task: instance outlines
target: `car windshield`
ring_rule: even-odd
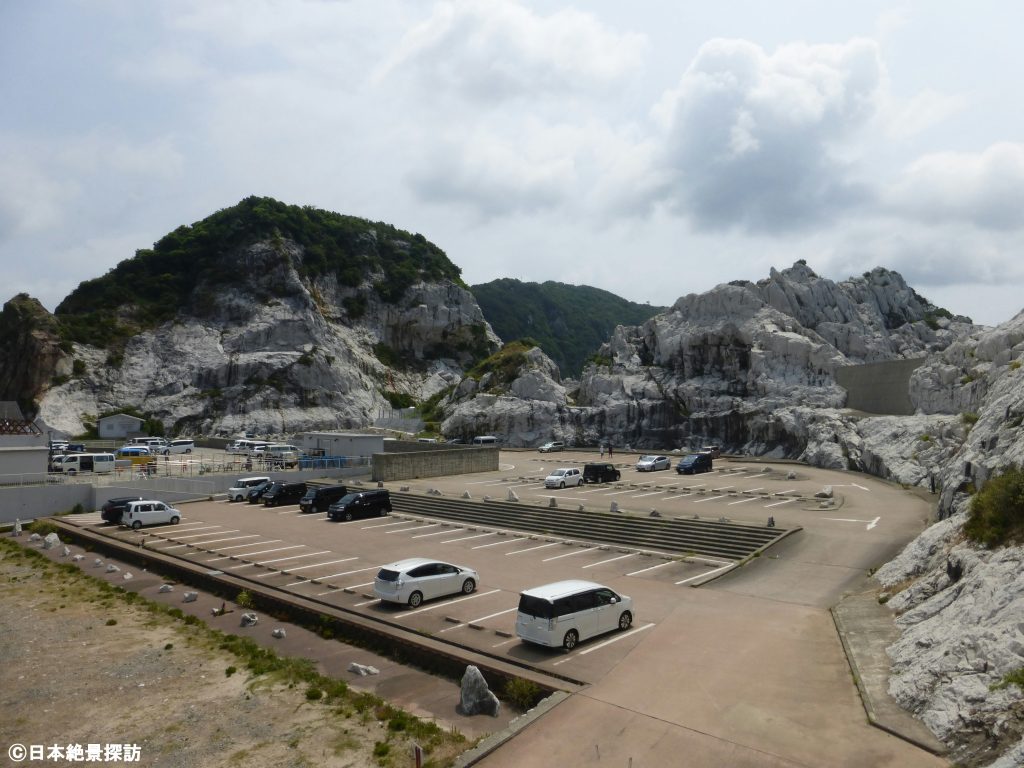
[[[688,466],[696,462],[699,456],[695,455],[691,455],[683,458],[680,463],[685,466]]]
[[[552,476],[563,476],[566,472],[566,470],[562,469],[558,469],[552,472]]]
[[[552,603],[544,599],[527,595],[521,595],[518,608],[519,612],[534,617],[547,619],[553,617],[553,607]]]
[[[400,574],[398,571],[390,569],[381,569],[377,575],[378,580],[393,582],[398,581]]]
[[[656,457],[647,455],[643,456],[641,456],[639,460],[641,462],[652,462],[656,460]]]
[[[349,504],[353,502],[358,498],[358,494],[347,494],[338,501],[338,505],[345,505]]]

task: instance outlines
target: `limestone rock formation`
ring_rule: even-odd
[[[500,712],[500,703],[495,694],[491,692],[480,670],[476,666],[468,665],[461,681],[461,688],[460,703],[458,709],[461,714],[465,715],[486,714],[497,717]]]
[[[37,300],[22,292],[7,302],[0,313],[0,391],[3,395],[0,399],[29,403],[56,378],[67,377],[74,371],[70,345],[61,343],[58,326],[54,318]]]

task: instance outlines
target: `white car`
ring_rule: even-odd
[[[636,464],[636,471],[647,471],[666,470],[671,467],[671,459],[666,456],[644,455],[639,458]]]
[[[136,530],[145,525],[168,524],[176,525],[180,522],[181,514],[177,509],[157,500],[141,500],[128,502],[121,517],[121,525],[130,527]]]
[[[230,501],[240,502],[247,499],[250,491],[257,486],[270,481],[269,476],[255,476],[238,479],[228,490],[227,494]]]
[[[544,444],[539,447],[538,450],[543,453],[559,451],[564,451],[565,447],[564,442],[558,441],[552,441]]]
[[[165,456],[172,454],[191,454],[195,447],[194,441],[190,439],[173,439],[170,444],[159,449],[161,453]]]
[[[561,488],[583,485],[583,476],[579,468],[559,468],[552,471],[550,475],[545,478],[545,488]]]
[[[374,594],[383,601],[407,604],[412,608],[416,608],[425,600],[452,594],[472,594],[480,583],[478,573],[472,569],[426,558],[411,558],[383,566],[374,580]]]

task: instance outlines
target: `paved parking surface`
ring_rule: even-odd
[[[780,526],[804,528],[756,559],[697,590],[689,586],[702,576],[730,565],[711,558],[665,559],[622,548],[570,542],[543,534],[494,530],[400,515],[347,523],[329,523],[323,514],[303,515],[294,506],[276,509],[224,502],[183,504],[185,518],[179,526],[106,532],[228,572],[493,654],[590,683],[585,692],[575,695],[483,761],[482,765],[579,765],[600,760],[633,765],[930,766],[945,762],[867,725],[828,607],[863,584],[868,570],[882,564],[924,526],[930,507],[919,498],[871,477],[785,465],[717,460],[715,473],[683,478],[672,472],[638,473],[623,465],[621,483],[549,491],[536,480],[556,466],[577,466],[591,456],[570,453],[550,455],[505,452],[499,472],[410,482],[410,493],[436,488],[446,495],[503,498],[511,488],[525,504],[546,505],[553,496],[561,509],[607,509],[613,501],[629,513],[712,518],[764,524],[770,514]],[[566,578],[589,578],[633,597],[636,608],[633,628],[585,642],[568,654],[525,645],[514,637],[515,610],[520,589]],[[410,556],[431,557],[478,569],[482,579],[476,593],[428,602],[416,610],[382,603],[372,596],[373,575],[382,564]],[[823,510],[812,496],[825,485],[833,485],[836,506]],[[98,525],[98,516],[77,516],[78,524]]]

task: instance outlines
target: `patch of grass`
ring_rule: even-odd
[[[518,678],[511,678],[506,684],[504,690],[504,696],[510,703],[521,711],[525,711],[536,705],[542,695],[542,691],[538,685],[531,681]]]
[[[232,665],[225,668],[225,673],[226,677],[230,677],[237,672],[237,667]]]
[[[324,692],[319,688],[311,686],[305,691],[305,696],[308,701],[317,701],[323,698]]]
[[[969,516],[963,528],[965,535],[973,541],[989,548],[1024,541],[1024,470],[1013,468],[990,480],[972,497]]]
[[[1015,685],[1024,690],[1024,667],[1020,667],[1004,676],[999,682],[990,686],[990,690],[994,691],[1003,689],[1011,685]]]
[[[237,594],[235,601],[238,606],[245,609],[250,609],[254,607],[254,602],[251,593],[246,590],[242,590]]]
[[[116,619],[112,618],[111,618],[106,621],[105,625],[108,626],[114,626],[118,623]]]
[[[918,439],[923,442],[929,442],[933,439],[932,438],[929,434],[921,434]]]
[[[1021,368],[1022,362],[1019,360],[1014,360],[1009,363],[1009,370],[1017,370]]]
[[[979,415],[976,413],[966,412],[961,415],[961,420],[964,425],[968,427],[972,427],[976,424],[979,419]]]

